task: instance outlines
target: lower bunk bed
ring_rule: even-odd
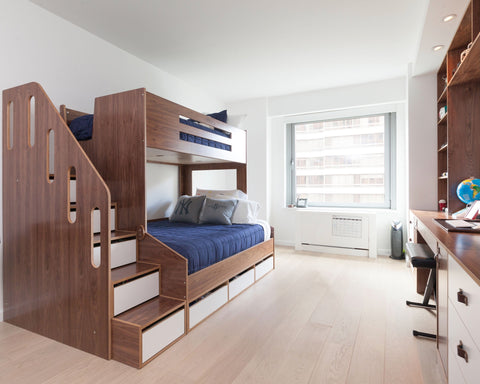
[[[146,322],[139,328],[138,314],[134,315],[127,311],[112,318],[112,355],[114,359],[137,368],[141,368],[208,317],[250,286],[274,269],[275,263],[273,231],[265,221],[255,225],[244,224],[220,225],[177,223],[166,220],[156,220],[148,223],[148,233],[141,228],[137,233],[138,249],[138,262],[158,266],[160,287],[159,294],[163,301],[183,297],[184,304],[175,306],[163,317],[153,323]],[[141,304],[139,308],[159,307],[157,299]]]

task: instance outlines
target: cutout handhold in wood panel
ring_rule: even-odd
[[[32,148],[35,142],[35,98],[33,95],[30,99],[29,108],[28,121],[29,119],[28,126],[29,134],[28,138],[29,146]]]
[[[7,147],[10,151],[13,147],[14,125],[14,105],[12,101],[11,100],[8,104],[7,109],[7,128],[8,126],[7,135]]]
[[[47,160],[46,158],[47,166],[47,179],[49,183],[53,183],[55,176],[54,159],[55,137],[55,133],[53,129],[48,130],[47,139]]]
[[[75,167],[70,167],[68,171],[67,184],[68,192],[67,197],[68,195],[68,218],[70,223],[75,223],[77,217],[76,213],[78,213],[75,211],[78,211],[77,206],[74,207],[70,198],[71,194],[72,194],[70,190],[71,188],[75,188],[76,190],[76,183],[70,183],[71,177],[76,174]],[[74,191],[74,195],[76,196],[76,191]]]
[[[95,212],[97,209],[99,213],[100,211],[98,207],[96,207],[91,210],[91,232],[92,230],[91,237],[91,263],[94,268],[99,268],[101,264],[101,258],[102,254],[100,245],[97,249],[97,251],[100,250],[100,252],[95,252],[94,247],[94,230]],[[99,216],[99,220],[101,221],[101,214]],[[101,223],[100,221],[100,226],[101,228]]]

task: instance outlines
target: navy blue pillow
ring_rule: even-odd
[[[72,132],[78,141],[84,140],[88,140],[92,138],[93,126],[93,114],[91,115],[84,115],[72,120],[69,127]]]
[[[228,122],[227,121],[227,110],[225,110],[215,113],[208,114],[208,116],[209,116],[218,120],[224,123]]]

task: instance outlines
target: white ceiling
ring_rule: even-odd
[[[279,95],[367,82],[402,76],[407,73],[408,63],[415,63],[414,73],[419,74],[435,70],[440,64],[446,51],[433,52],[431,47],[436,44],[448,44],[461,18],[445,24],[440,19],[450,12],[462,14],[468,0],[235,0],[31,0],[48,10],[194,86],[202,88],[208,93],[226,102],[257,97]]]

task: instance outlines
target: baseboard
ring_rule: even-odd
[[[381,256],[388,256],[388,258],[391,254],[391,250],[389,249],[378,249],[377,252],[378,255]]]
[[[278,240],[275,239],[275,245],[281,246],[294,247],[295,245],[295,243],[294,242],[290,242],[286,241]]]
[[[296,246],[295,249],[301,251],[310,251],[324,253],[352,256],[368,257],[369,253],[369,250],[358,249],[346,248],[326,246],[316,245],[311,245],[301,244],[300,246]]]

